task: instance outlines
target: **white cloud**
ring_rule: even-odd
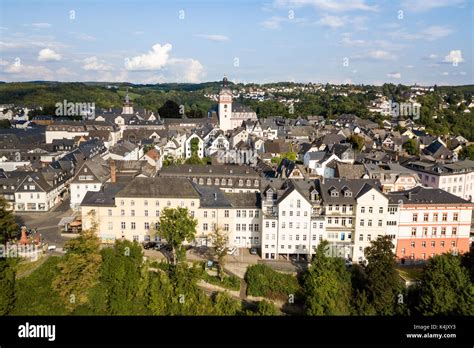
[[[57,61],[61,60],[62,56],[53,50],[48,48],[45,48],[41,50],[38,55],[38,61]]]
[[[413,69],[414,67],[414,65],[406,65],[405,67],[409,69]]]
[[[458,74],[465,76],[463,75],[467,75],[468,74],[464,71],[462,71]]]
[[[390,33],[390,35],[399,39],[406,40],[424,40],[433,41],[447,36],[455,32],[450,27],[444,26],[430,26],[417,33],[409,33],[404,30],[399,30],[395,32]]]
[[[33,23],[29,25],[25,25],[28,26],[30,26],[36,29],[41,29],[50,28],[52,25],[49,23]]]
[[[15,77],[9,80],[15,81],[24,80],[52,80],[54,75],[51,70],[43,66],[38,66],[24,65],[19,61],[11,64],[6,67],[3,71],[5,73],[10,74]]]
[[[439,56],[435,54],[431,54],[428,56],[429,57],[427,58],[432,60],[437,58]]]
[[[272,17],[262,22],[261,23],[261,24],[264,28],[272,30],[277,29],[279,29],[281,26],[281,22],[283,22],[287,20],[285,17]]]
[[[347,12],[356,10],[367,11],[377,11],[377,6],[372,6],[367,4],[365,0],[276,0],[275,3],[276,6],[285,7],[293,7],[312,6],[318,9],[337,12]]]
[[[83,33],[77,33],[76,36],[78,39],[86,41],[95,41],[96,39],[96,37]]]
[[[190,59],[170,59],[170,69],[174,72],[176,81],[192,83],[197,83],[201,81],[201,79],[205,74],[203,65],[197,60],[189,58]]]
[[[152,50],[145,54],[137,56],[130,58],[126,58],[125,64],[125,68],[132,71],[149,70],[158,70],[164,67],[168,62],[169,58],[169,54],[172,49],[172,45],[168,43],[162,46],[158,44],[153,45]]]
[[[417,12],[423,12],[438,8],[453,6],[458,6],[463,4],[465,0],[403,0],[401,4],[402,8],[410,11]]]
[[[346,33],[345,32],[342,36],[341,42],[344,46],[353,47],[358,46],[362,46],[366,45],[367,42],[365,40],[357,39],[354,40],[352,39],[350,34]]]
[[[229,37],[228,37],[224,35],[214,34],[196,34],[195,37],[203,38],[208,40],[218,42],[222,42],[229,41]]]
[[[325,15],[317,22],[318,24],[323,26],[327,26],[331,28],[336,28],[344,26],[345,22],[344,18],[342,17],[327,15]]]
[[[5,66],[9,64],[8,61],[4,60],[0,58],[0,66]]]
[[[393,60],[397,57],[392,53],[387,51],[381,50],[372,50],[367,53],[367,56],[370,58],[378,60]]]
[[[388,72],[387,77],[394,79],[400,79],[401,77],[401,73],[399,72],[391,72],[393,73],[389,73]]]
[[[444,72],[440,74],[443,76],[448,76],[449,74],[449,72]]]
[[[104,62],[103,60],[99,60],[96,56],[92,56],[83,60],[82,70],[83,69],[89,71],[104,71],[111,70],[111,67]]]
[[[451,50],[449,54],[446,56],[445,57],[443,61],[445,63],[450,63],[455,64],[464,62],[464,60],[462,56],[462,51],[460,50]]]

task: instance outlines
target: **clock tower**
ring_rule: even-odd
[[[233,128],[231,120],[232,116],[232,92],[228,86],[227,77],[223,77],[223,85],[221,91],[219,92],[218,105],[218,111],[219,123],[220,129],[225,132]]]

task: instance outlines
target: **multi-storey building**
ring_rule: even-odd
[[[201,186],[186,178],[159,177],[151,178],[137,177],[127,184],[118,183],[106,185],[103,190],[96,192],[88,192],[81,205],[83,221],[83,228],[90,228],[92,217],[88,215],[89,211],[94,211],[102,240],[106,241],[124,238],[139,241],[147,241],[154,238],[154,230],[159,222],[160,216],[164,208],[187,208],[190,215],[198,221],[195,243],[199,245],[213,245],[210,236],[215,229],[219,228],[227,233],[230,247],[255,247],[260,245],[261,217],[261,211],[258,194],[254,192],[233,193],[224,191],[214,186]]]
[[[409,262],[423,261],[435,255],[447,252],[462,253],[469,251],[469,241],[472,212],[474,204],[440,189],[417,187],[407,191],[389,193],[390,205],[391,209],[397,209],[397,211],[391,211],[386,221],[397,222],[396,256],[402,263]]]
[[[474,198],[474,161],[467,160],[446,164],[437,164],[421,162],[412,162],[407,165],[407,167],[417,172],[423,185],[428,187],[439,188],[461,198],[472,202]]]

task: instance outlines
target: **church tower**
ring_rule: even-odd
[[[128,94],[128,88],[125,96],[123,105],[122,114],[132,114],[134,113],[133,108],[133,104]]]
[[[232,129],[232,124],[231,120],[232,114],[232,92],[228,85],[227,77],[223,77],[223,84],[222,88],[219,93],[218,104],[218,109],[219,125],[221,130],[226,131]]]

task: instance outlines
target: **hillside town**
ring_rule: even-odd
[[[348,264],[366,262],[365,247],[380,236],[390,236],[399,264],[423,263],[433,256],[448,252],[465,254],[472,243],[472,218],[474,190],[474,161],[460,158],[460,152],[471,143],[462,136],[433,136],[410,117],[394,117],[381,123],[343,113],[331,119],[312,115],[290,119],[278,116],[259,118],[254,110],[237,102],[238,98],[224,77],[219,94],[208,97],[217,102],[203,118],[162,118],[158,112],[137,108],[127,92],[121,109],[93,110],[93,118],[87,111],[82,120],[39,116],[28,119],[28,109],[3,104],[0,115],[15,122],[16,127],[0,130],[0,192],[15,214],[38,217],[58,210],[62,212],[54,232],[42,235],[50,244],[61,243],[58,229],[68,232],[89,228],[98,221],[100,240],[105,244],[124,239],[142,243],[161,242],[155,232],[163,209],[185,207],[198,222],[196,239],[188,242],[197,247],[213,247],[211,233],[218,228],[227,233],[229,250],[256,250],[262,260],[310,262],[320,242],[327,241],[335,256],[343,257]],[[391,115],[393,109],[386,99],[380,98],[367,108],[384,116]],[[256,98],[274,92],[293,92],[292,88],[239,91],[247,98]],[[413,98],[431,89],[414,86]],[[416,111],[416,99],[410,99]]]

